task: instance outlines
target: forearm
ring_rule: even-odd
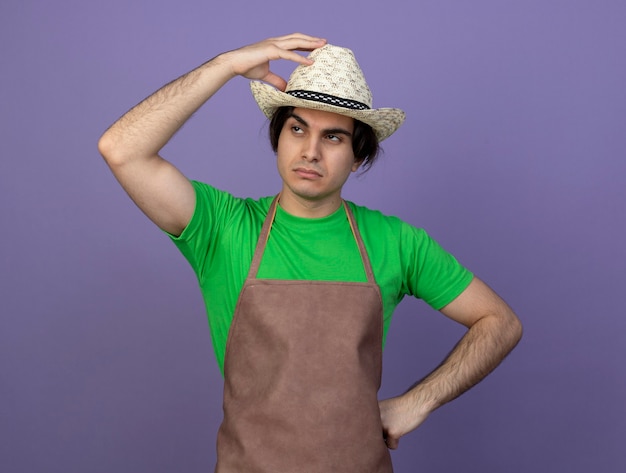
[[[148,159],[157,155],[160,150],[196,111],[230,79],[234,76],[228,61],[224,59],[224,55],[220,55],[166,85],[134,107],[113,124],[103,135],[99,143],[100,151],[110,164],[127,162],[134,159]]]
[[[510,312],[504,316],[498,315],[485,316],[472,326],[442,363],[432,372],[422,380],[416,384],[402,396],[412,409],[420,412],[430,413],[442,405],[456,398],[475,385],[496,368],[507,355],[515,347],[521,336],[521,326],[514,314]]]

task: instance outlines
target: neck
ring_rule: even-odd
[[[281,208],[291,215],[304,218],[321,218],[333,214],[342,204],[342,200],[340,194],[330,198],[315,200],[311,200],[298,196],[283,191],[280,196],[279,201]]]

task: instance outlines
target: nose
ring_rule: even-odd
[[[314,162],[320,160],[320,140],[313,136],[309,136],[303,143],[302,152],[302,158],[308,161]]]

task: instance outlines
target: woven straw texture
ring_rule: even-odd
[[[351,117],[372,126],[380,142],[388,137],[400,127],[405,118],[405,114],[401,109],[389,108],[372,109],[373,101],[372,94],[365,80],[364,75],[351,50],[333,45],[327,45],[314,51],[308,56],[316,62],[309,66],[299,65],[291,75],[284,93],[269,85],[256,81],[251,82],[251,89],[254,97],[264,114],[270,119],[277,107],[290,106],[328,111]],[[290,92],[299,96],[291,96]]]

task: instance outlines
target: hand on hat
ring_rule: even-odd
[[[290,60],[299,64],[306,65],[312,64],[311,60],[294,51],[311,51],[323,46],[327,40],[299,33],[289,35],[267,39],[230,52],[225,55],[231,63],[232,72],[236,75],[240,75],[252,80],[260,80],[268,83],[280,90],[284,91],[287,84],[286,80],[270,71],[270,61],[281,59]]]

